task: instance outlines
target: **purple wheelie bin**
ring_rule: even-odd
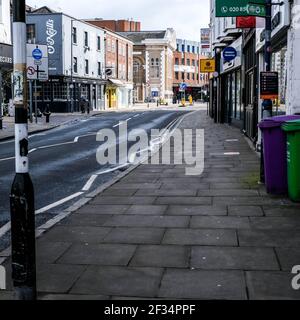
[[[267,192],[274,195],[287,194],[288,192],[287,165],[287,142],[286,133],[280,128],[285,122],[293,120],[299,120],[300,116],[279,116],[265,119],[258,125],[261,130],[263,136],[264,152],[265,181]]]

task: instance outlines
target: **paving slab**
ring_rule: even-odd
[[[114,228],[103,240],[104,243],[123,244],[160,244],[164,235],[165,231],[164,229],[154,228]]]
[[[254,272],[246,272],[247,285],[249,292],[250,299],[255,300],[300,300],[300,292],[293,289],[291,284],[294,276],[290,273],[282,272],[261,272],[258,271]]]
[[[43,301],[104,301],[109,300],[109,296],[93,295],[78,295],[64,294],[66,295],[58,294],[48,294],[44,295],[40,294],[38,298],[38,300]]]
[[[186,196],[193,197],[197,196],[197,189],[191,190],[193,189],[173,189],[169,190],[153,189],[141,189],[134,195],[137,196],[152,196],[159,197],[157,196],[164,197],[175,197]]]
[[[73,214],[65,219],[61,222],[58,224],[61,226],[80,226],[95,227],[99,227],[103,226],[105,222],[109,220],[112,216],[113,215],[108,215],[88,214],[83,214],[77,215],[79,214]]]
[[[37,263],[49,264],[53,264],[54,263],[71,247],[72,243],[68,242],[47,242],[43,240],[39,240],[41,241],[37,241],[36,247]]]
[[[111,228],[93,227],[72,227],[58,226],[46,233],[43,237],[43,241],[47,242],[57,242],[88,243],[100,243],[104,238],[111,230]]]
[[[91,265],[114,266],[127,266],[133,255],[136,250],[136,246],[132,245],[126,245],[94,244],[76,244],[71,247],[58,261],[57,263],[61,264],[74,265]]]
[[[281,207],[275,206],[271,207],[265,206],[264,209],[265,215],[268,216],[282,217],[287,216],[292,216],[297,215],[295,216],[300,216],[300,205],[295,205],[291,207]]]
[[[210,197],[158,197],[156,201],[155,200],[155,204],[164,205],[211,205],[212,203],[212,198]]]
[[[251,227],[251,228],[255,229],[274,230],[286,230],[284,229],[290,230],[288,229],[294,230],[292,229],[300,230],[300,217],[293,216],[291,217],[262,217],[264,218],[256,217],[250,217]]]
[[[159,297],[164,297],[182,299],[193,299],[216,300],[246,300],[247,297],[245,281],[243,272],[235,271],[220,271],[176,270],[168,269],[164,275],[159,293]]]
[[[190,254],[190,250],[188,247],[180,246],[161,246],[139,246],[130,264],[133,267],[144,267],[175,268],[187,268],[189,265]]]
[[[298,230],[283,230],[285,231],[279,230],[238,230],[238,235],[240,246],[257,247],[271,247],[294,248],[300,248],[300,234]]]
[[[105,222],[104,227],[140,227],[161,228],[188,228],[190,221],[190,217],[186,216],[152,216],[130,215],[122,215],[118,216],[114,216]]]
[[[110,196],[106,197],[102,196],[98,196],[88,204],[93,205],[113,205],[117,203],[120,205],[146,205],[153,204],[156,199],[156,197],[126,197],[116,196],[112,197]]]
[[[211,246],[238,246],[236,233],[234,230],[212,229],[202,229],[198,230],[186,229],[168,229],[165,235],[163,240],[163,244],[168,245],[193,245],[198,246],[196,245]]]
[[[130,206],[131,205],[91,205],[89,204],[76,211],[77,214],[84,214],[82,215],[89,214],[108,215],[117,215],[122,214],[126,212]]]
[[[163,273],[163,269],[155,268],[133,268],[111,267],[102,267],[92,266],[87,269],[71,290],[71,294],[84,294],[117,296],[140,297],[155,297],[158,292],[160,283]]]
[[[264,216],[264,211],[263,213],[262,207],[258,206],[228,206],[228,212],[229,216],[249,217],[257,217]]]
[[[192,268],[208,270],[249,270],[278,271],[280,270],[275,253],[273,249],[233,247],[234,248],[226,247],[193,247],[191,257],[191,266]]]
[[[163,215],[165,214],[168,207],[167,205],[132,205],[126,210],[125,214],[128,215]]]
[[[190,226],[190,228],[195,229],[199,228],[206,229],[250,229],[250,223],[249,218],[245,217],[236,217],[208,216],[192,216]]]
[[[186,216],[227,216],[227,207],[225,206],[206,206],[180,205],[170,205],[166,213],[166,215],[177,216],[175,215]]]
[[[276,251],[280,265],[283,271],[291,272],[294,266],[296,266],[300,265],[300,248],[275,248]]]

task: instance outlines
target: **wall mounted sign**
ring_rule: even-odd
[[[228,17],[251,16],[265,16],[265,0],[255,0],[255,4],[251,4],[251,0],[215,0],[216,2],[216,17]]]
[[[262,100],[269,100],[278,99],[279,95],[279,79],[278,72],[261,72],[260,77],[260,96]]]
[[[203,73],[212,73],[216,71],[216,66],[215,59],[201,59],[200,62],[200,72]]]
[[[234,60],[237,56],[237,52],[235,48],[231,47],[228,47],[223,50],[223,59],[228,62]]]

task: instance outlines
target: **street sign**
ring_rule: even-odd
[[[223,56],[224,60],[228,62],[234,60],[237,56],[237,52],[235,48],[231,47],[226,47],[223,51]]]
[[[215,59],[201,59],[200,62],[200,72],[203,73],[212,73],[216,71],[216,68]]]
[[[260,77],[260,98],[263,100],[269,100],[278,99],[279,95],[279,81],[278,72],[261,72]]]
[[[265,8],[263,11],[262,7],[263,5],[264,9],[265,0],[254,0],[255,4],[251,4],[251,0],[215,0],[216,2],[216,17],[235,17],[255,15],[256,16],[265,16]]]
[[[236,22],[237,28],[256,28],[257,23],[256,19],[257,18],[253,16],[250,16],[246,17],[237,17],[237,21]]]
[[[49,78],[48,54],[48,48],[46,45],[28,44],[27,45],[27,76],[28,80],[34,80],[47,81]]]
[[[32,52],[32,57],[36,60],[41,60],[43,56],[43,55],[42,51],[38,48],[35,48]]]
[[[180,89],[181,91],[185,91],[187,88],[188,87],[186,83],[181,83],[180,85]]]

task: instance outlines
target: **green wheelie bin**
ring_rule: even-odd
[[[288,182],[289,196],[292,201],[296,202],[300,202],[300,119],[295,121],[289,121],[282,125],[282,129],[287,133],[287,145],[288,175]]]

